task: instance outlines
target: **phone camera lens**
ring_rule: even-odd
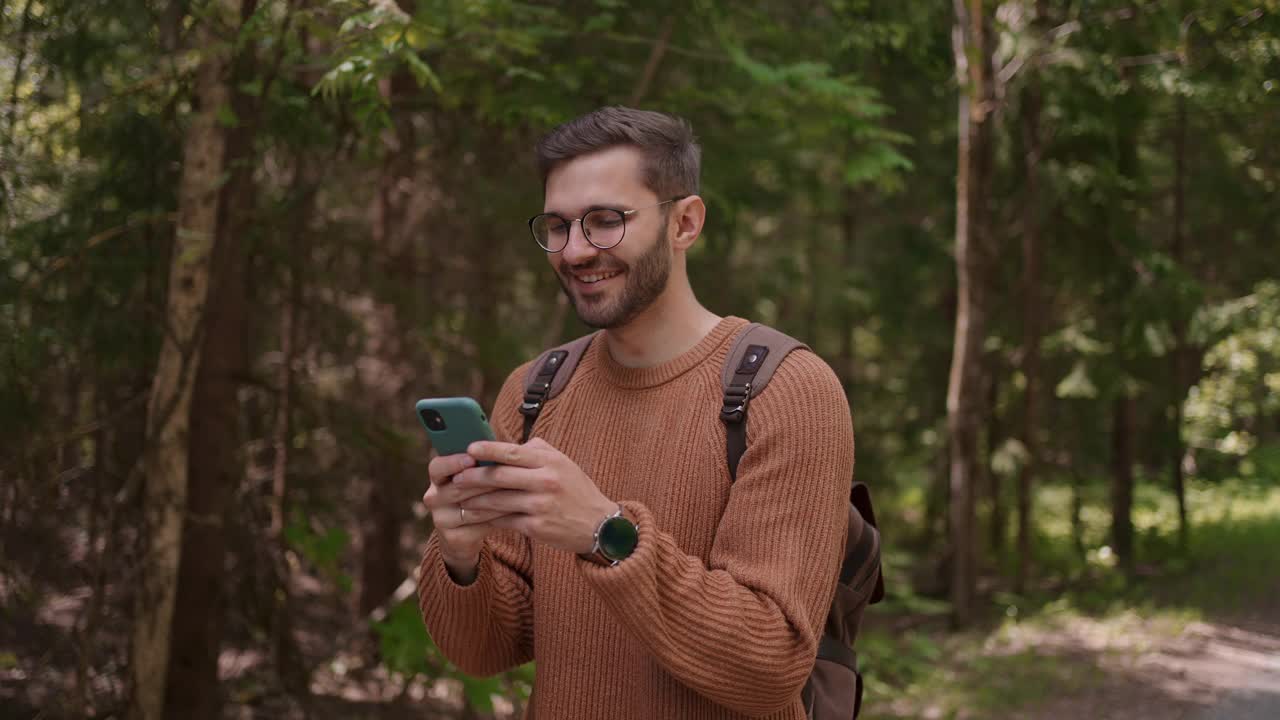
[[[446,424],[443,418],[438,411],[429,409],[423,411],[422,416],[424,423],[430,430],[438,432],[446,429]]]

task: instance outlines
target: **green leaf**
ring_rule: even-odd
[[[492,696],[502,694],[501,680],[499,676],[484,678],[477,678],[465,676],[462,679],[464,692],[471,706],[475,709],[485,713],[492,713],[494,706]]]
[[[405,601],[392,608],[383,621],[371,623],[379,638],[381,655],[389,670],[409,675],[430,673],[432,669],[428,659],[435,649],[429,637],[416,604],[410,601]]]
[[[219,124],[228,129],[237,127],[241,122],[232,108],[228,105],[224,104],[219,106],[216,112],[216,117]]]
[[[1029,454],[1024,444],[1015,438],[1008,438],[997,450],[993,455],[991,461],[992,470],[1003,478],[1010,478],[1017,474],[1029,459]]]
[[[587,19],[582,28],[583,33],[593,33],[606,31],[612,29],[616,23],[616,16],[611,12],[604,12]]]
[[[1055,390],[1056,396],[1060,398],[1082,398],[1086,399],[1098,397],[1098,390],[1089,377],[1084,361],[1078,360],[1069,374],[1057,386]]]
[[[443,85],[437,74],[415,53],[410,51],[400,52],[400,57],[405,61],[419,86],[430,86],[436,93],[443,93]]]
[[[340,570],[339,564],[349,542],[349,534],[340,527],[333,527],[321,532],[314,531],[300,511],[296,511],[292,522],[285,528],[284,535],[289,545],[333,581],[346,591],[350,588],[350,578],[345,576]]]
[[[914,167],[911,161],[888,144],[879,144],[869,148],[847,163],[844,170],[844,179],[849,185],[854,186],[879,180],[882,176],[897,171],[910,171]]]
[[[542,73],[532,69],[519,66],[512,66],[506,70],[505,75],[510,78],[525,78],[537,82],[546,82],[548,78]]]

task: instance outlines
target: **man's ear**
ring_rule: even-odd
[[[671,215],[675,230],[672,240],[673,249],[681,251],[687,251],[700,235],[705,221],[706,213],[706,207],[701,197],[697,195],[692,195],[672,203]]]

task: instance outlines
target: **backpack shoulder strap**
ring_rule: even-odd
[[[723,402],[720,416],[726,427],[726,451],[731,479],[736,480],[737,467],[746,447],[746,420],[749,401],[766,387],[773,374],[790,352],[807,346],[799,341],[770,327],[752,322],[740,331],[726,359],[722,372]]]
[[[865,566],[867,562],[874,561],[876,568],[876,580],[869,599],[871,605],[883,599],[885,593],[880,552],[880,536],[869,489],[863,482],[854,482],[851,487],[850,500],[852,506],[865,525],[861,530],[857,541],[851,541],[846,544],[846,556],[842,565],[840,580],[841,584],[848,584]],[[853,521],[851,517],[851,531],[853,526]]]
[[[524,418],[524,424],[521,443],[527,442],[544,404],[562,392],[571,378],[581,358],[597,333],[591,333],[560,346],[544,351],[530,366],[525,378],[525,396],[519,409]]]

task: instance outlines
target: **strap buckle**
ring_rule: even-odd
[[[524,399],[519,409],[522,414],[529,416],[536,417],[539,413],[550,386],[550,381],[544,381],[540,384],[534,384],[529,387],[527,391]]]
[[[726,390],[724,396],[724,402],[721,412],[721,420],[727,423],[738,423],[743,420],[751,397],[752,383],[748,382],[742,385],[730,385]]]

